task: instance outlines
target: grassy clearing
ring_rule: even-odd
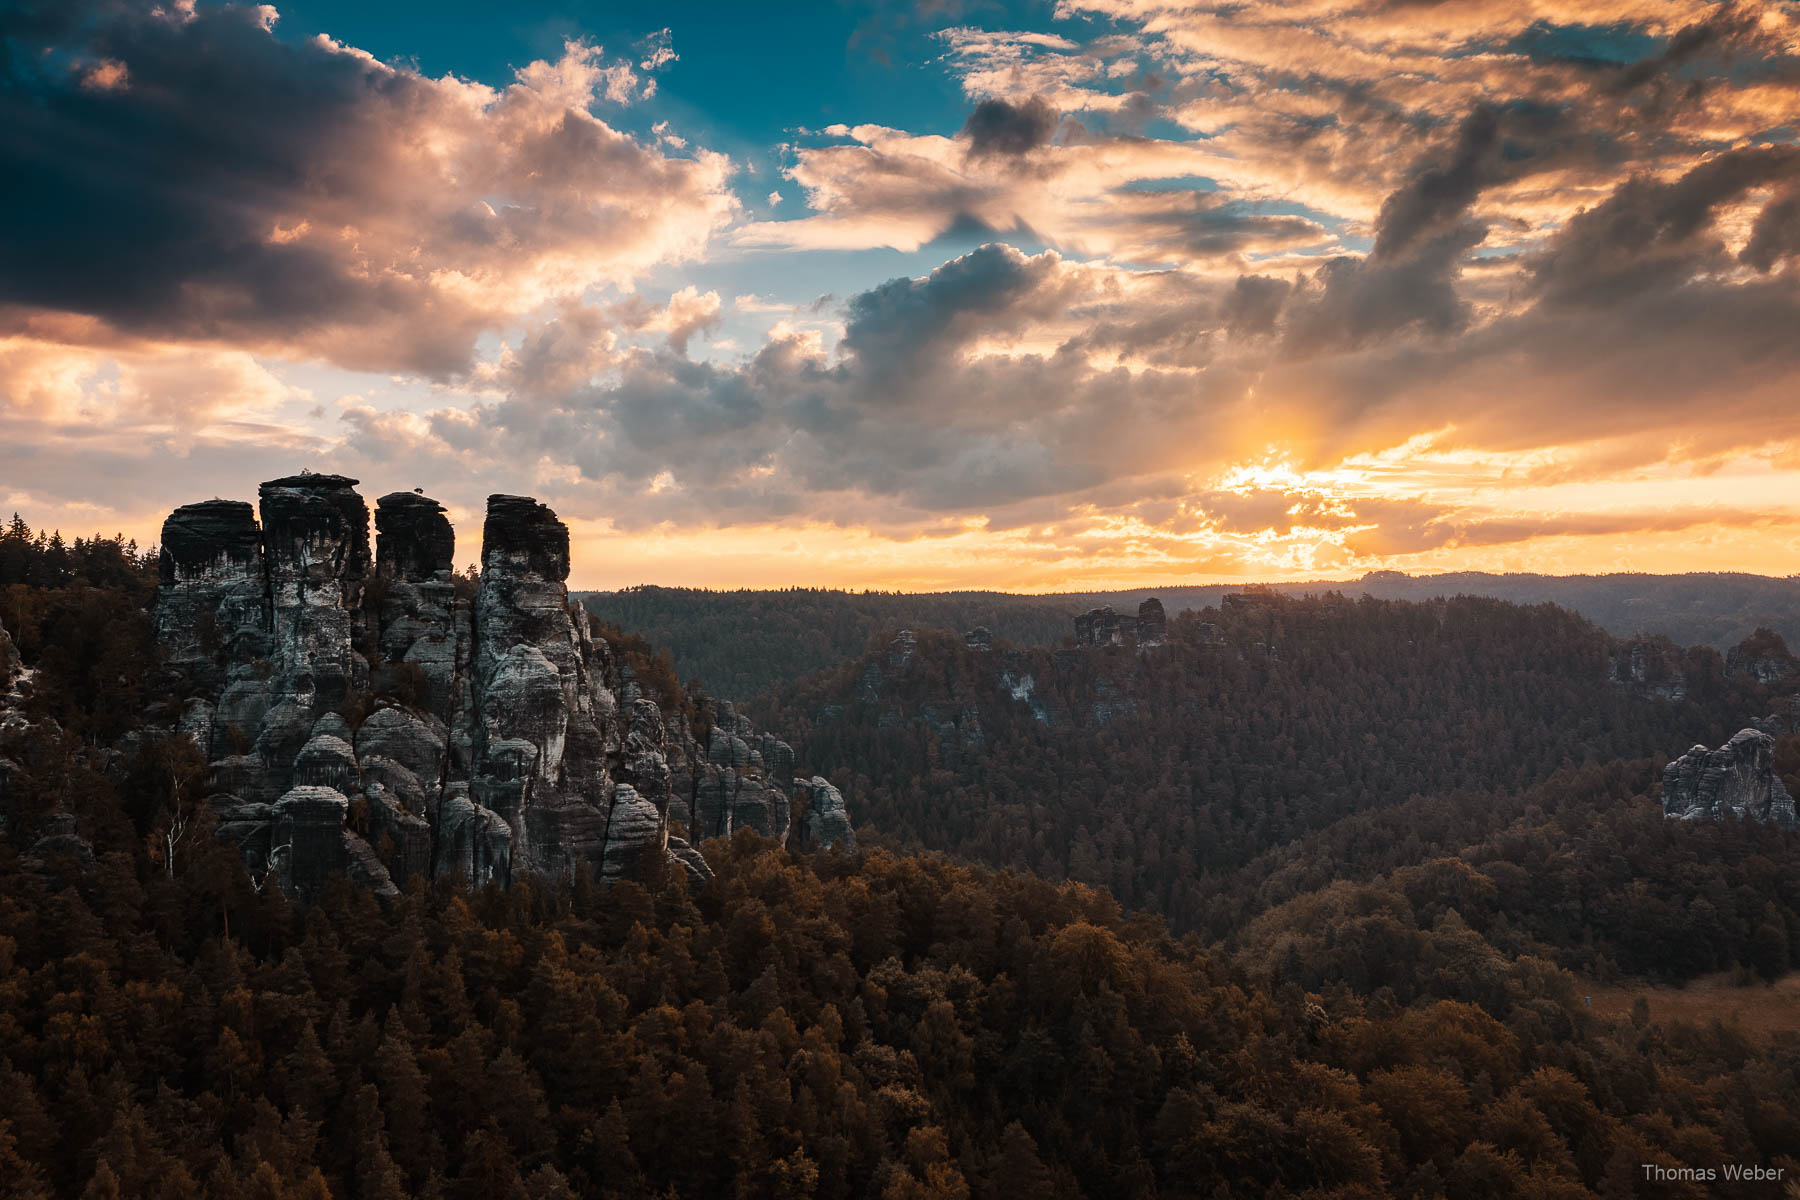
[[[1602,1017],[1629,1016],[1637,996],[1647,997],[1652,1022],[1666,1024],[1676,1021],[1704,1025],[1715,1019],[1752,1035],[1765,1036],[1788,1031],[1800,1032],[1800,972],[1791,973],[1769,986],[1759,981],[1748,987],[1738,986],[1738,976],[1729,971],[1694,979],[1683,986],[1649,985],[1628,980],[1606,985],[1589,979],[1578,979],[1578,994],[1591,998],[1592,1012]]]

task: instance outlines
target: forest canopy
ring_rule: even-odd
[[[1326,597],[1179,617],[1157,650],[964,644],[959,633],[924,630],[902,651],[885,643],[762,701],[812,769],[832,769],[866,835],[862,853],[796,853],[747,831],[702,843],[712,882],[700,889],[655,857],[625,880],[518,878],[509,889],[417,880],[385,904],[342,880],[305,905],[253,878],[202,818],[176,843],[166,822],[205,765],[175,740],[134,737],[145,709],[168,702],[148,639],[149,562],[117,539],[63,546],[32,533],[14,541],[1,615],[33,673],[21,721],[0,728],[0,1196],[244,1200],[880,1197],[885,1200],[1113,1197],[1704,1197],[1704,1184],[1646,1180],[1643,1167],[1743,1161],[1800,1173],[1800,1034],[1594,1011],[1590,980],[1647,988],[1728,970],[1749,990],[1788,976],[1800,938],[1800,835],[1750,823],[1668,823],[1654,798],[1665,749],[1713,738],[1772,701],[1769,687],[1728,675],[1715,651],[1613,639],[1567,611],[1470,599],[1417,604]],[[702,712],[707,696],[640,634],[605,625],[603,635],[671,714]],[[1778,770],[1800,782],[1800,742],[1778,741]],[[1635,652],[1660,664],[1654,679],[1618,674]]]

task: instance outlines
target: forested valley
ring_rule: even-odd
[[[116,538],[54,548],[19,522],[0,538],[0,616],[31,676],[0,744],[0,1196],[256,1198],[865,1197],[1703,1197],[1706,1183],[1647,1179],[1644,1167],[1743,1162],[1800,1172],[1800,1034],[1597,1013],[1584,1002],[1590,978],[1672,984],[1728,969],[1752,989],[1787,975],[1800,942],[1800,834],[1753,822],[1666,822],[1656,800],[1665,759],[1780,709],[1783,688],[1732,672],[1716,651],[1613,638],[1571,612],[1488,601],[1275,600],[1175,616],[1162,647],[966,644],[960,630],[870,628],[866,653],[764,696],[751,707],[844,789],[863,849],[796,853],[746,831],[700,843],[713,878],[701,889],[657,859],[623,882],[527,877],[504,889],[415,880],[388,902],[341,882],[309,904],[262,885],[203,827],[170,854],[165,820],[183,783],[181,755],[132,733],[160,680],[147,628],[153,564]],[[1800,780],[1800,743],[1784,731],[1775,762],[1791,791]],[[634,642],[645,677],[673,673]]]
[[[1133,611],[1144,598],[1157,595],[1170,610],[1216,608],[1240,586],[1218,584],[1035,595],[975,591],[920,593],[813,588],[716,590],[648,585],[583,594],[582,600],[597,617],[648,638],[671,655],[671,666],[684,678],[697,676],[714,694],[744,702],[861,654],[870,637],[904,628],[964,631],[980,626],[1017,645],[1055,647],[1070,636],[1069,616],[1102,604]],[[1353,598],[1425,601],[1458,595],[1499,599],[1526,606],[1551,603],[1579,613],[1618,638],[1658,633],[1685,645],[1709,645],[1722,652],[1764,626],[1800,646],[1800,579],[1726,573],[1563,575],[1465,573],[1414,576],[1383,570],[1354,581],[1257,585],[1265,592],[1296,598],[1336,591]]]

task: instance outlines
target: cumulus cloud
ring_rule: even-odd
[[[33,181],[0,194],[0,303],[96,316],[125,336],[228,343],[351,366],[448,376],[470,368],[476,337],[592,287],[626,283],[656,264],[693,257],[734,213],[726,158],[703,150],[677,158],[617,130],[594,111],[640,99],[648,85],[643,72],[668,62],[665,45],[651,45],[641,66],[610,60],[595,46],[571,41],[557,61],[529,63],[502,89],[386,64],[323,37],[296,43],[277,39],[273,8],[235,5],[59,2],[26,5],[0,76],[0,153],[13,177]]]

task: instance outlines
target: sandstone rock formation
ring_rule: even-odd
[[[416,876],[507,883],[518,871],[568,876],[585,864],[602,877],[623,877],[660,855],[703,882],[706,861],[670,829],[673,818],[699,839],[749,827],[784,844],[795,831],[796,794],[804,815],[795,844],[852,846],[841,794],[823,780],[795,781],[793,750],[720,703],[701,711],[704,746],[681,717],[669,722],[568,596],[569,537],[554,511],[528,497],[494,495],[488,501],[479,582],[459,581],[453,570],[454,532],[441,504],[417,493],[391,492],[376,503],[372,553],[369,509],[346,476],[301,474],[261,485],[260,524],[250,504],[218,499],[181,507],[166,521],[154,627],[165,661],[192,695],[175,729],[206,751],[219,835],[237,840],[252,871],[306,897],[340,874],[381,895]]]
[[[1800,670],[1800,662],[1790,652],[1783,638],[1768,628],[1759,628],[1728,652],[1725,661],[1728,675],[1753,681],[1765,685],[1779,684]]]
[[[1076,643],[1083,646],[1104,646],[1120,644],[1122,637],[1121,616],[1109,605],[1093,609],[1075,617]]]
[[[795,807],[805,813],[802,828],[804,845],[822,847],[839,846],[847,848],[855,847],[848,812],[841,792],[822,777],[815,776],[796,785]]]
[[[1716,751],[1699,744],[1665,767],[1662,801],[1665,818],[1686,820],[1722,819],[1728,815],[1794,829],[1796,822],[1796,806],[1773,767],[1774,738],[1758,729],[1744,728]]]
[[[1136,631],[1139,645],[1146,647],[1162,645],[1166,634],[1166,614],[1160,598],[1152,597],[1143,601],[1139,606]]]
[[[1135,644],[1140,647],[1162,646],[1166,633],[1166,614],[1160,599],[1151,597],[1141,603],[1136,615],[1118,613],[1109,605],[1093,609],[1075,617],[1075,638],[1077,645],[1098,647]]]
[[[1649,697],[1674,701],[1685,698],[1687,690],[1683,648],[1661,635],[1652,637],[1640,636],[1618,644],[1611,655],[1610,671],[1613,682]]]
[[[1800,732],[1800,693],[1775,698],[1772,713],[1751,722],[1756,728],[1775,737]]]

